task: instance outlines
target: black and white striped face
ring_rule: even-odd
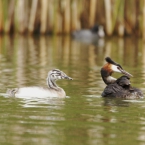
[[[62,71],[61,71],[58,69],[54,69],[50,71],[49,70],[48,76],[50,79],[55,81],[61,79],[65,79],[72,80],[72,78],[68,76]]]

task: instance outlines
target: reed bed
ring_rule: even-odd
[[[5,33],[19,33],[23,34],[27,33],[34,34],[32,33],[49,34],[47,33],[56,34],[70,34],[72,31],[80,29],[89,28],[95,24],[99,24],[103,25],[105,30],[106,34],[110,36],[113,35],[125,36],[126,35],[131,35],[142,36],[145,40],[145,0],[100,0],[42,0],[0,0],[0,34]]]

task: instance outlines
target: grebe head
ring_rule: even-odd
[[[47,80],[48,78],[52,80],[52,81],[56,81],[60,79],[65,79],[72,80],[72,78],[68,76],[62,71],[61,71],[58,69],[54,69],[48,72],[48,76]]]
[[[120,65],[113,61],[110,57],[106,57],[105,60],[108,62],[103,68],[109,72],[111,74],[114,72],[118,72],[123,74],[129,77],[133,77],[133,76],[122,68],[121,65]]]
[[[91,30],[93,33],[97,33],[99,37],[104,37],[105,36],[104,29],[102,25],[96,25],[98,24],[94,25],[91,29]]]

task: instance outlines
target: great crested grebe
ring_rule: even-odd
[[[123,69],[120,65],[115,62],[108,57],[107,57],[104,59],[108,62],[101,68],[101,74],[102,78],[106,85],[107,85],[102,94],[103,97],[113,97],[130,98],[132,99],[137,98],[143,98],[143,93],[139,89],[132,87],[130,81],[130,77],[132,77],[132,75],[124,70]],[[111,76],[113,72],[118,72],[124,74],[124,75],[117,79]]]
[[[105,36],[105,35],[104,31],[103,26],[99,25],[95,25],[90,29],[78,30],[73,32],[72,35],[74,38],[79,39],[92,39],[101,38]]]
[[[44,88],[45,87],[36,87],[38,86],[30,87],[26,87],[10,89],[7,92],[7,93],[9,96],[13,96],[21,98],[22,97],[55,97],[64,98],[66,95],[65,91],[61,88],[57,86],[56,81],[61,79],[65,79],[72,80],[72,78],[68,76],[62,71],[61,71],[58,69],[54,69],[48,72],[47,83],[48,87]]]

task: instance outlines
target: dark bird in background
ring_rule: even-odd
[[[116,97],[132,99],[139,98],[143,98],[143,94],[142,91],[136,88],[132,87],[130,81],[130,77],[132,77],[132,75],[123,69],[118,63],[114,62],[111,58],[107,57],[104,59],[108,62],[101,68],[101,75],[104,82],[107,85],[102,94],[103,97]],[[113,72],[118,72],[124,74],[124,75],[117,79],[111,76]]]
[[[104,39],[100,39],[105,37],[105,33],[102,25],[96,25],[98,24],[94,25],[91,29],[85,29],[73,31],[72,36],[75,40],[86,43],[90,44],[88,43],[94,43],[102,40]]]

